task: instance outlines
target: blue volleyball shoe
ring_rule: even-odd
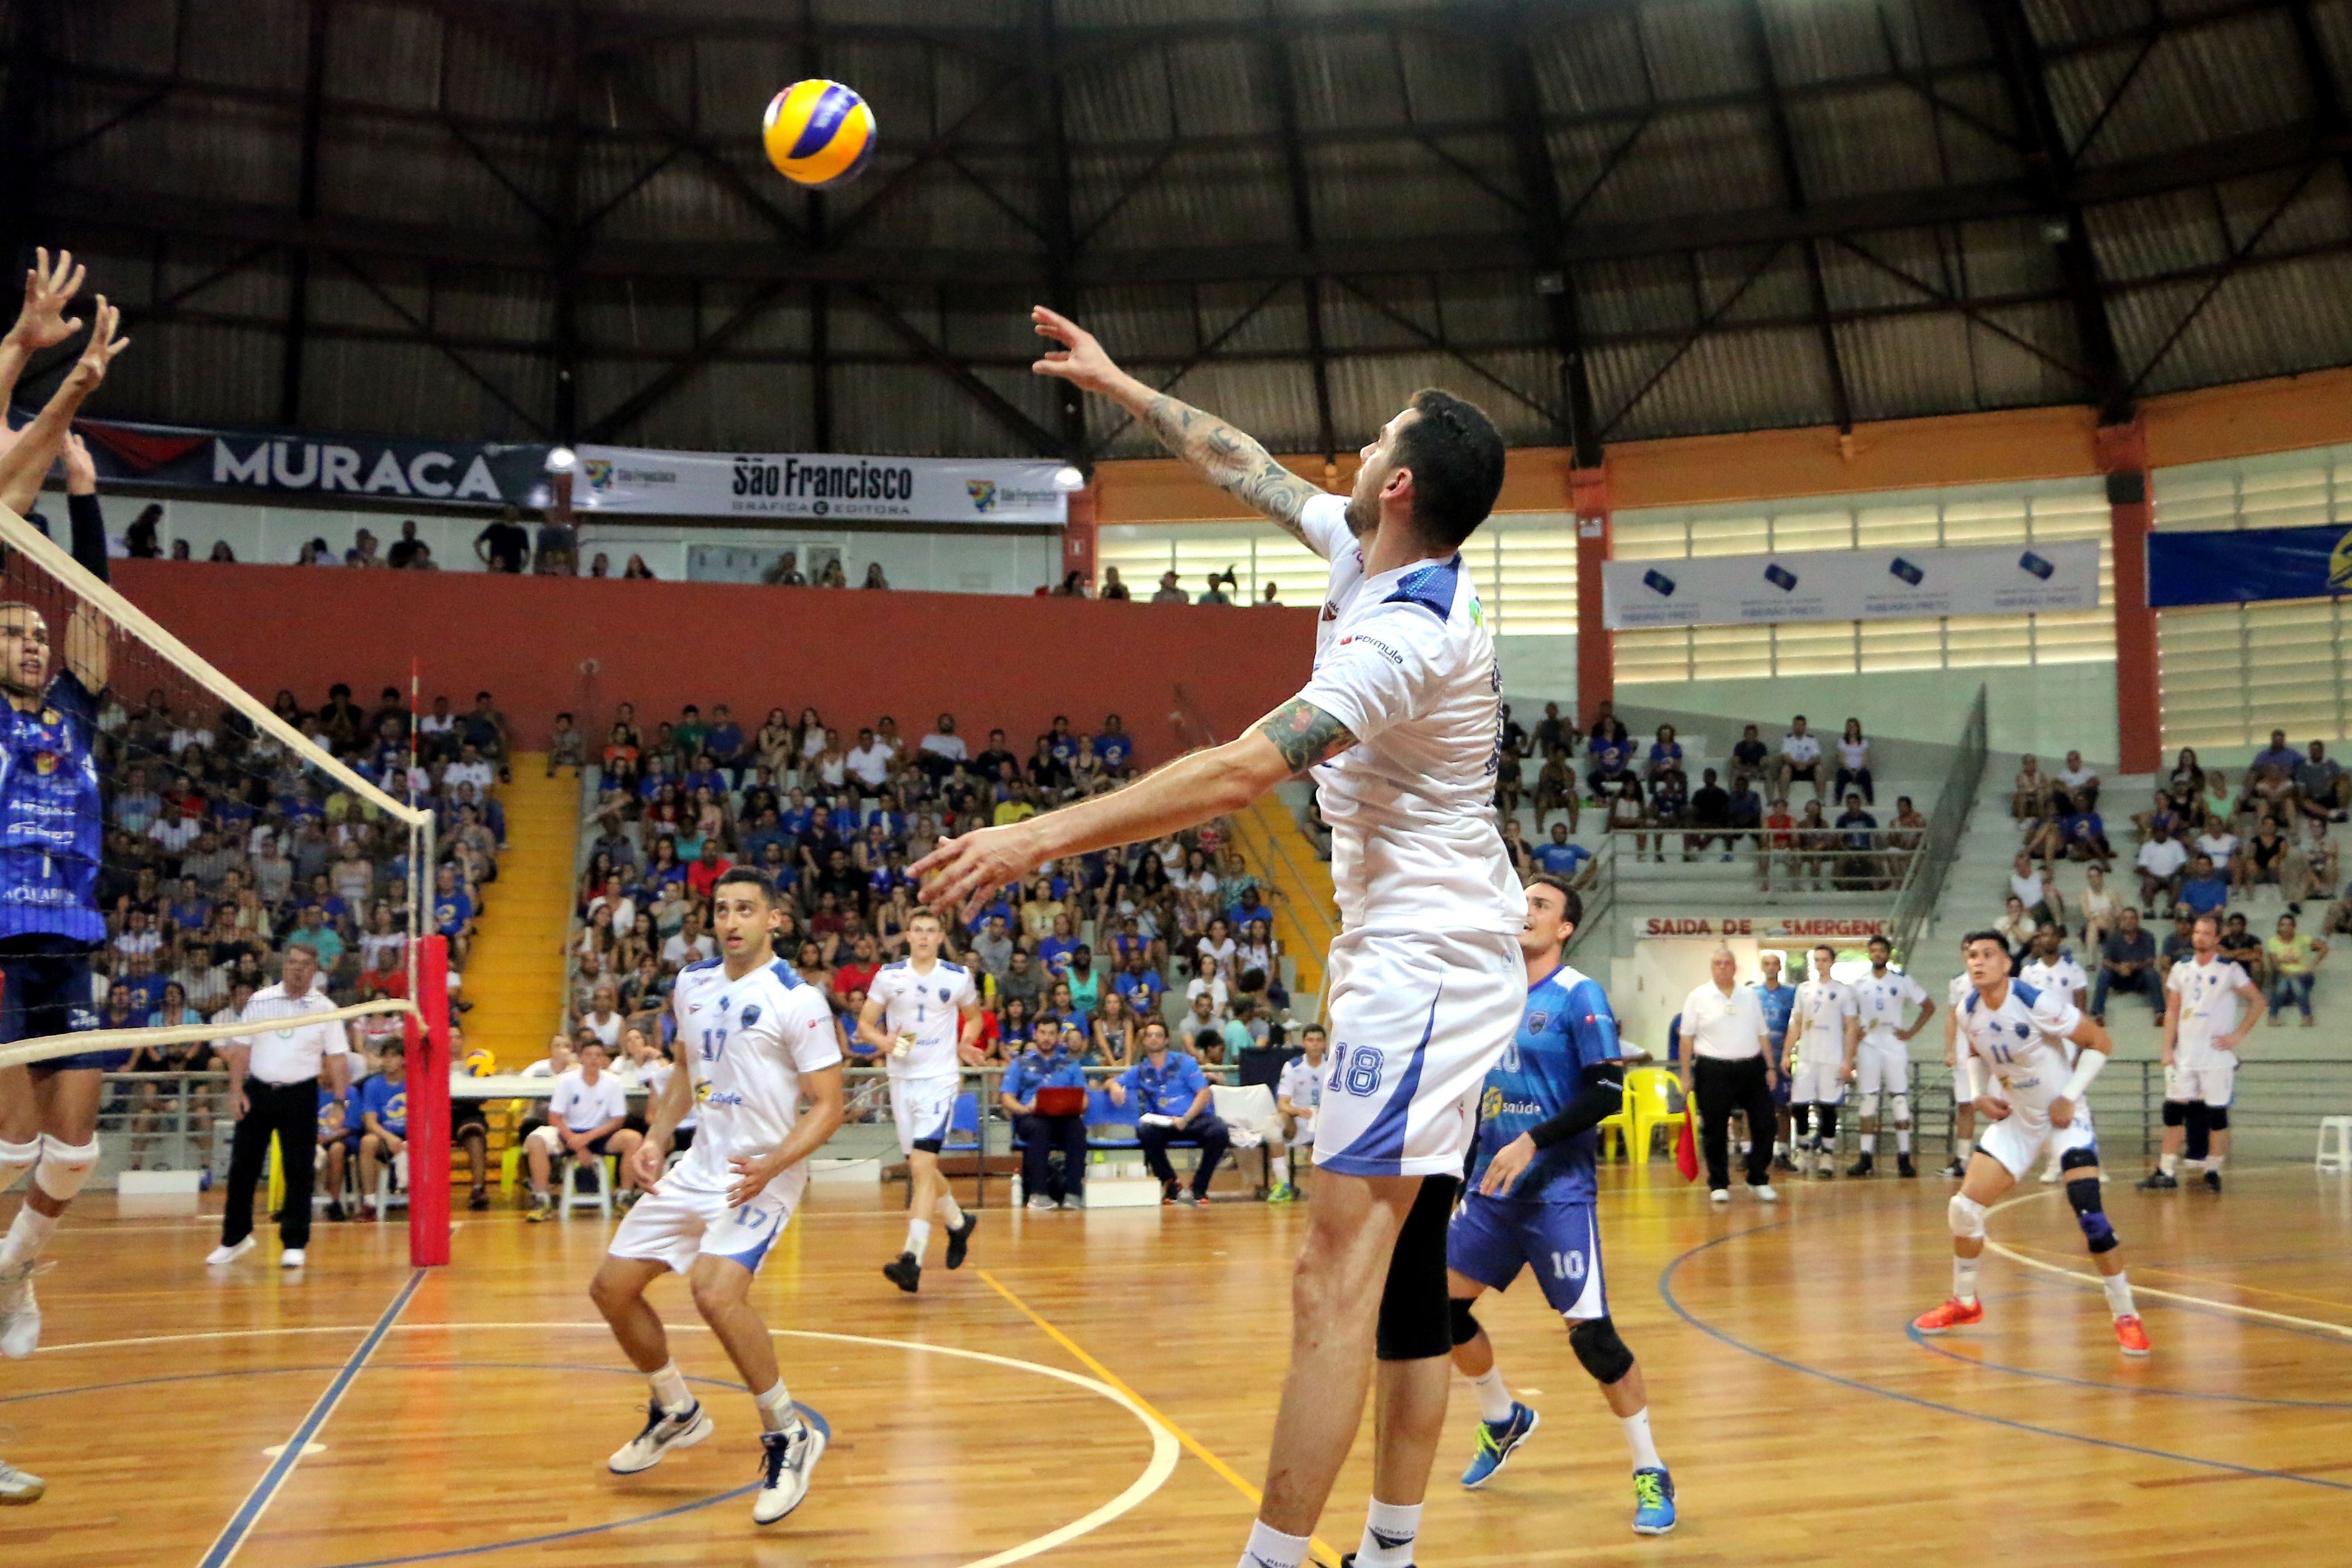
[[[1477,1430],[1477,1450],[1460,1479],[1463,1486],[1473,1489],[1483,1486],[1539,1425],[1539,1415],[1531,1408],[1515,1401],[1510,1416],[1501,1423],[1480,1421]]]
[[[1639,1535],[1654,1536],[1668,1533],[1675,1528],[1676,1518],[1674,1486],[1668,1471],[1663,1468],[1643,1468],[1633,1472],[1633,1482],[1637,1505],[1633,1523],[1634,1532]]]

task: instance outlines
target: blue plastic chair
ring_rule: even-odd
[[[980,1147],[979,1137],[980,1120],[977,1092],[966,1091],[958,1095],[952,1105],[949,1125],[949,1134],[942,1145],[942,1152],[952,1151],[974,1151]]]

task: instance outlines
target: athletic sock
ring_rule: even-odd
[[[2159,1155],[2159,1172],[2168,1176],[2176,1175],[2180,1156],[2170,1152],[2164,1152]]]
[[[649,1375],[653,1395],[657,1406],[665,1413],[677,1413],[688,1408],[693,1401],[683,1375],[672,1362]]]
[[[1964,1164],[1969,1161],[1973,1146],[1973,1141],[1967,1138],[1957,1138],[1954,1142],[1956,1160]]]
[[[1906,1127],[1897,1129],[1895,1133],[1898,1153],[1906,1156],[1912,1152],[1912,1130]]]
[[[2126,1273],[2119,1270],[2116,1275],[2103,1277],[2103,1288],[2113,1315],[2118,1318],[2133,1314],[2136,1310],[2132,1292]]]
[[[1413,1550],[1423,1510],[1422,1504],[1400,1505],[1384,1503],[1376,1498],[1370,1502],[1363,1536],[1355,1558],[1357,1568],[1413,1568]]]
[[[0,1268],[32,1261],[38,1257],[58,1224],[58,1217],[38,1213],[28,1201],[20,1206],[4,1242],[0,1240]]]
[[[1499,1425],[1510,1418],[1513,1411],[1514,1400],[1497,1365],[1491,1366],[1487,1374],[1467,1378],[1475,1394],[1482,1421]]]
[[[1310,1537],[1285,1534],[1261,1521],[1255,1521],[1246,1547],[1236,1568],[1302,1568],[1310,1545]]]
[[[903,1250],[913,1255],[919,1262],[927,1248],[931,1231],[930,1221],[924,1219],[911,1219],[908,1223],[907,1237]]]
[[[1631,1415],[1619,1418],[1629,1446],[1633,1468],[1664,1468],[1654,1445],[1647,1411],[1645,1407]]]
[[[760,1412],[765,1432],[780,1432],[791,1429],[800,1420],[785,1384],[780,1380],[771,1390],[754,1395],[755,1405]]]
[[[1953,1265],[1953,1292],[1955,1299],[1963,1303],[1972,1305],[1977,1301],[1979,1260],[1975,1258],[1963,1258],[1956,1257]]]
[[[964,1214],[951,1194],[943,1193],[937,1202],[935,1208],[944,1225],[950,1229],[960,1228],[964,1222]]]
[[[2219,1153],[2210,1153],[2204,1163],[2207,1173],[2217,1173],[2221,1170],[2225,1156]]]

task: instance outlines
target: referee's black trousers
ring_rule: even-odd
[[[235,1127],[230,1171],[225,1202],[222,1245],[234,1245],[252,1233],[254,1186],[267,1175],[270,1137],[275,1134],[280,1142],[285,1187],[279,1234],[287,1248],[306,1248],[310,1229],[320,1084],[316,1078],[277,1086],[248,1076],[244,1086],[249,1108]]]
[[[1728,1188],[1728,1116],[1735,1110],[1746,1112],[1750,1140],[1746,1163],[1746,1181],[1753,1186],[1769,1184],[1776,1117],[1763,1056],[1729,1059],[1700,1056],[1694,1058],[1694,1089],[1700,1125],[1700,1139],[1710,1190]]]

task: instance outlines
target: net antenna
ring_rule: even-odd
[[[38,610],[86,611],[100,618],[115,650],[133,646],[149,662],[169,668],[177,681],[235,711],[299,766],[329,779],[356,800],[405,829],[408,838],[406,997],[363,1000],[311,1016],[315,1022],[341,1022],[377,1016],[402,1015],[412,1020],[412,1030],[429,1022],[420,1005],[424,939],[431,935],[430,894],[437,858],[433,812],[395,798],[308,738],[110,586],[89,574],[63,548],[14,510],[0,506],[0,601],[24,600]],[[250,1025],[220,1023],[104,1028],[35,1037],[0,1047],[0,1069],[88,1051],[235,1040],[252,1033]],[[105,783],[110,822],[118,779]],[[437,1013],[443,1005],[437,995],[425,1005]],[[67,640],[60,635],[58,645],[61,662]],[[104,705],[107,693],[91,694]],[[62,627],[65,616],[50,616]]]

